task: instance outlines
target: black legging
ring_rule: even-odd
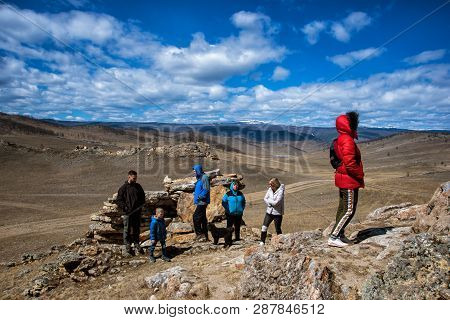
[[[263,224],[261,234],[261,240],[264,244],[267,236],[267,230],[272,221],[274,221],[275,227],[277,234],[282,234],[281,225],[283,216],[281,215],[274,215],[267,213],[266,213]]]
[[[227,223],[227,228],[234,226],[235,236],[235,240],[240,240],[240,228],[242,221],[242,215],[236,215],[228,214],[226,215]]]

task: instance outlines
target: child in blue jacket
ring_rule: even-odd
[[[172,260],[167,256],[166,247],[166,227],[164,219],[164,209],[158,207],[156,210],[155,216],[152,217],[150,224],[150,243],[151,241],[150,250],[150,261],[155,263],[156,259],[154,256],[154,251],[158,240],[161,244],[162,250],[162,260],[169,262]]]
[[[240,227],[242,222],[242,218],[245,207],[246,201],[243,193],[239,190],[239,186],[238,182],[233,182],[230,186],[230,190],[223,196],[222,201],[222,205],[225,209],[227,220],[227,228],[234,226],[235,232],[235,241],[240,241]]]

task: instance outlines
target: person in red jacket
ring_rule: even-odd
[[[350,241],[345,237],[344,232],[345,228],[349,224],[355,213],[358,200],[358,192],[359,188],[364,188],[364,176],[363,165],[361,159],[361,153],[354,140],[358,138],[357,133],[357,129],[359,122],[359,114],[356,112],[349,112],[343,115],[338,116],[336,120],[336,128],[339,134],[335,146],[335,152],[341,163],[335,172],[335,184],[339,189],[339,204],[336,216],[336,222],[328,241],[328,245],[338,247],[343,247],[349,245]]]

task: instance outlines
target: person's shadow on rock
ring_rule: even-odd
[[[360,243],[361,242],[369,238],[376,236],[384,235],[389,231],[393,229],[395,227],[378,227],[374,228],[370,228],[362,230],[359,231],[356,236],[352,239],[351,239],[354,244]]]

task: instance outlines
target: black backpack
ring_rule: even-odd
[[[337,143],[337,138],[335,138],[332,142],[330,146],[330,163],[333,168],[336,169],[340,166],[342,162],[338,157],[335,150],[335,143]]]

